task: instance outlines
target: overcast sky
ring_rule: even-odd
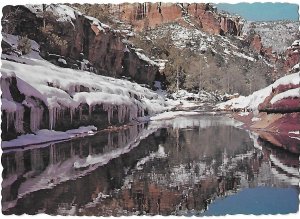
[[[247,20],[252,21],[261,21],[282,20],[288,20],[299,21],[298,6],[297,4],[281,3],[241,3],[235,4],[219,3],[221,4],[216,4],[218,11],[224,10],[229,12],[238,14]]]

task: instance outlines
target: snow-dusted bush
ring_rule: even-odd
[[[28,54],[31,50],[31,43],[29,39],[28,40],[27,36],[20,36],[18,40],[18,44],[17,48],[22,54],[23,55]]]

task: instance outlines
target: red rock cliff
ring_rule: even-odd
[[[182,22],[187,16],[190,18],[191,22],[202,28],[206,32],[213,34],[222,34],[239,35],[241,34],[242,24],[239,17],[228,16],[219,14],[210,4],[198,3],[189,4],[185,3],[184,4],[164,3],[136,3],[132,4],[126,3],[118,5],[109,5],[109,12],[121,20],[129,23],[133,25],[135,30],[140,31],[146,28],[153,28],[162,24],[173,22]]]
[[[80,13],[76,15],[76,19],[72,19],[72,22],[58,22],[56,17],[46,19],[46,28],[43,28],[43,17],[34,13],[24,6],[7,6],[3,8],[3,14],[11,14],[10,19],[15,23],[15,27],[11,33],[15,35],[26,35],[37,42],[41,45],[42,56],[52,62],[57,63],[57,56],[61,56],[68,61],[68,67],[81,69],[81,62],[83,59],[88,60],[92,70],[99,74],[114,77],[126,76],[130,77],[139,83],[151,84],[154,80],[155,76],[158,72],[158,66],[149,63],[141,58],[128,46],[122,41],[123,37],[119,32],[108,27],[104,26],[103,30],[99,29],[93,21]],[[58,42],[65,42],[65,47],[64,49],[58,44],[53,43],[52,35],[57,37],[54,39]]]
[[[287,72],[291,70],[296,64],[300,63],[300,40],[297,40],[286,50],[285,55],[284,70]]]

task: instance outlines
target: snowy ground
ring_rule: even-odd
[[[289,46],[291,41],[295,40],[296,37],[299,32],[299,22],[285,21],[281,21],[259,22],[254,22],[248,21],[244,23],[243,32],[246,34],[248,34],[252,28],[254,31],[255,29],[256,33],[260,34],[264,47],[272,47],[273,51],[275,51],[281,53],[285,51]]]
[[[227,37],[215,35],[210,35],[200,30],[193,28],[184,27],[178,24],[166,24],[159,28],[148,31],[148,35],[147,36],[149,40],[155,40],[167,35],[170,34],[173,42],[176,47],[182,49],[189,49],[196,53],[202,53],[210,49],[214,52],[219,54],[219,55],[223,56],[226,61],[232,58],[239,58],[246,59],[252,62],[256,61],[253,54],[248,52],[247,53],[243,52],[242,54],[241,50],[235,41],[230,41]]]

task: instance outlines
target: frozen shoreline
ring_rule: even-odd
[[[13,148],[23,147],[33,145],[37,145],[54,142],[56,141],[69,140],[73,138],[79,137],[83,137],[89,135],[94,135],[98,129],[94,126],[87,126],[85,127],[81,127],[77,129],[75,129],[69,130],[65,132],[50,130],[45,129],[41,130],[39,130],[33,134],[27,134],[19,136],[15,139],[8,141],[2,141],[1,143],[1,147],[3,150]]]
[[[40,146],[42,147],[47,146],[51,143],[63,141],[67,141],[75,138],[88,136],[96,134],[99,130],[94,126],[84,126],[77,129],[68,130],[64,132],[45,129],[39,130],[32,134],[27,134],[21,135],[16,138],[9,141],[2,141],[1,146],[2,150],[6,150],[22,148],[29,148],[32,146]],[[200,115],[200,112],[172,111],[168,111],[166,112],[160,113],[150,117],[144,116],[146,117],[140,117],[138,121],[141,122],[147,122],[161,120],[168,120],[173,119],[177,117],[188,116]]]

